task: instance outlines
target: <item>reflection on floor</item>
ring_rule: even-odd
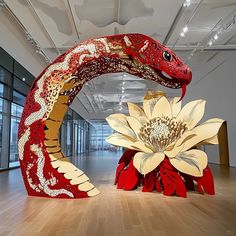
[[[132,191],[117,190],[113,183],[114,174],[117,163],[121,153],[109,152],[94,152],[87,156],[72,159],[80,169],[84,170],[101,192],[99,196],[93,198],[78,200],[64,200],[50,199],[27,197],[21,177],[19,169],[0,173],[0,235],[34,235],[77,235],[81,236],[88,235],[101,236],[106,235],[110,236],[139,235],[236,235],[236,168],[227,168],[216,165],[212,165],[216,184],[216,196],[202,195],[194,192],[188,194],[188,198],[184,199],[176,197],[165,197],[161,194],[155,192],[151,193],[142,193],[140,189]]]

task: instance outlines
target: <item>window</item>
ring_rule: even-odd
[[[90,151],[94,151],[101,150],[105,151],[106,150],[114,150],[119,149],[117,146],[117,148],[111,145],[105,141],[106,137],[110,136],[113,132],[113,131],[110,127],[106,121],[102,120],[96,121],[95,120],[91,122],[90,127]]]
[[[3,122],[3,100],[4,99],[0,98],[0,170],[2,165],[1,162],[2,164],[2,138]]]
[[[23,110],[23,107],[16,104],[12,103],[11,108],[11,120],[10,139],[10,152],[9,167],[14,167],[19,165],[18,156],[18,128]]]
[[[69,108],[67,113],[64,117],[64,118],[60,131],[60,137],[62,152],[68,157],[73,156],[77,156],[81,154],[89,151],[88,134],[89,136],[88,130],[88,126],[89,126],[88,122],[78,115],[76,112]]]
[[[34,78],[28,71],[17,62],[6,52],[0,47],[0,169],[5,169],[17,166],[19,165],[18,156],[18,128],[27,94]]]
[[[19,93],[15,91],[13,91],[13,102],[22,106],[24,106],[24,105],[26,98],[25,96],[20,93]]]
[[[14,81],[13,85],[14,89],[15,90],[26,96],[28,94],[30,87],[23,81],[19,79],[15,76],[14,77]]]

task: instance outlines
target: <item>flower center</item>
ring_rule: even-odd
[[[169,127],[164,123],[159,123],[161,124],[155,123],[154,122],[153,129],[154,130],[152,130],[150,135],[153,136],[162,136],[160,135],[167,136],[170,132]]]
[[[141,127],[139,135],[140,140],[152,147],[157,151],[164,151],[167,146],[173,142],[179,139],[182,135],[187,129],[187,127],[186,123],[179,121],[178,122],[175,118],[171,118],[169,117],[165,116],[163,117],[159,117],[152,119],[142,127]]]

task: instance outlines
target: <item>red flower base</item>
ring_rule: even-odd
[[[196,185],[199,192],[203,194],[205,192],[210,195],[214,195],[215,193],[213,176],[209,166],[204,169],[202,177],[196,177],[179,172],[179,171],[172,166],[167,156],[156,169],[144,176],[137,171],[133,164],[133,158],[137,151],[133,150],[126,150],[119,161],[116,171],[115,183],[118,189],[128,190],[132,190],[142,186],[142,192],[151,192],[155,190],[158,192],[163,192],[164,195],[169,196],[176,195],[180,197],[187,197],[187,190],[194,191],[195,187],[194,181]]]

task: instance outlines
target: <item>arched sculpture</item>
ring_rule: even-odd
[[[89,178],[80,170],[70,163],[61,151],[60,144],[58,140],[59,130],[65,113],[75,97],[82,87],[84,83],[98,76],[106,73],[125,72],[135,75],[142,78],[152,80],[162,85],[172,88],[178,88],[182,87],[184,96],[186,86],[191,80],[191,70],[169,49],[162,45],[158,42],[144,35],[138,34],[126,34],[99,38],[88,40],[71,49],[59,57],[44,70],[34,82],[27,98],[19,128],[19,144],[18,142],[20,165],[25,185],[29,195],[34,196],[61,198],[80,198],[97,195],[99,192],[89,180]]]

